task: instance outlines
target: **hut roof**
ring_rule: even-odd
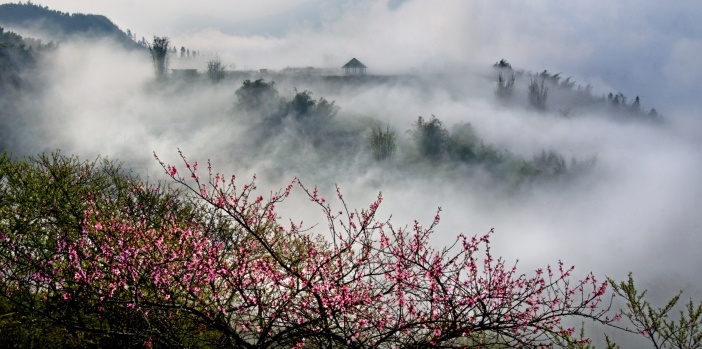
[[[347,63],[343,66],[341,67],[344,68],[367,68],[365,65],[355,58],[353,58]]]

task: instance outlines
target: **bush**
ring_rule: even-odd
[[[429,121],[425,121],[423,117],[419,116],[417,121],[414,125],[414,129],[411,130],[411,134],[418,148],[420,155],[431,160],[437,160],[442,158],[446,152],[448,144],[449,136],[448,132],[441,121],[433,115]]]
[[[288,104],[288,115],[297,120],[329,121],[331,119],[337,114],[339,107],[335,106],[335,102],[330,102],[323,98],[323,97],[316,101],[312,98],[312,92],[306,90],[301,92],[295,90],[295,94],[292,99]]]
[[[392,131],[388,125],[385,131],[384,131],[379,127],[372,129],[370,139],[371,147],[374,159],[379,160],[384,160],[390,158],[394,155],[396,148],[396,136],[394,131]]]
[[[463,162],[470,163],[477,160],[478,154],[479,141],[474,129],[470,123],[465,123],[463,124],[455,125],[451,131],[448,143],[449,155],[454,159]]]
[[[280,107],[280,102],[278,98],[278,93],[274,86],[275,82],[266,82],[262,79],[255,80],[253,82],[247,79],[235,93],[237,100],[237,106],[241,109],[247,112],[251,112],[262,113],[266,116],[270,116],[271,112],[276,112]]]
[[[129,224],[138,225],[143,229],[159,229],[177,216],[179,221],[195,223],[202,216],[196,213],[196,207],[178,199],[179,192],[158,184],[147,185],[122,170],[118,164],[104,159],[85,161],[55,153],[14,161],[4,154],[0,159],[0,281],[0,296],[11,311],[7,321],[21,321],[27,333],[39,333],[62,337],[50,339],[56,343],[65,343],[74,334],[79,347],[92,343],[111,343],[119,348],[142,343],[159,324],[168,327],[173,323],[159,323],[147,324],[144,317],[122,303],[136,292],[149,293],[139,280],[119,286],[113,283],[120,273],[129,273],[129,265],[112,266],[125,255],[112,255],[97,243],[111,237],[122,244],[131,243],[129,230],[114,231],[117,235],[110,236],[103,230],[90,230],[95,214],[110,220],[120,216],[126,230]],[[113,284],[112,293],[104,293],[104,284]],[[128,248],[143,248],[138,243]],[[47,326],[47,321],[52,322],[54,327]],[[31,345],[31,341],[21,345]]]
[[[212,82],[217,83],[224,79],[225,73],[225,66],[219,57],[215,57],[207,62],[207,74],[209,78]]]

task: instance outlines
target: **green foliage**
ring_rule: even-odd
[[[298,118],[308,114],[314,109],[316,102],[311,98],[312,92],[306,90],[299,93],[296,89],[296,94],[288,104],[289,113]]]
[[[246,79],[241,86],[235,93],[237,100],[237,106],[244,111],[249,112],[264,112],[265,115],[272,111],[280,108],[277,89],[276,91],[275,82],[266,82],[262,79],[260,79],[253,81]]]
[[[543,151],[540,155],[534,157],[533,161],[533,165],[538,173],[548,176],[557,176],[563,174],[567,171],[567,167],[566,162],[563,156],[553,151]]]
[[[454,126],[451,130],[448,142],[448,148],[451,158],[462,162],[471,163],[477,161],[479,154],[480,142],[474,129],[470,123],[462,123]]]
[[[626,302],[626,307],[622,312],[634,328],[624,327],[625,330],[645,336],[655,348],[685,349],[702,348],[702,302],[696,304],[691,300],[684,306],[684,310],[680,310],[677,320],[670,318],[670,313],[674,310],[680,299],[682,291],[670,299],[660,308],[655,307],[645,298],[647,291],[638,291],[635,286],[633,278],[630,272],[627,281],[619,282],[609,279],[610,283],[615,294],[623,298]]]
[[[449,134],[443,123],[433,115],[429,121],[425,121],[423,117],[419,116],[416,123],[413,125],[414,129],[410,131],[413,139],[421,156],[431,160],[437,160],[442,158],[446,152],[449,141]]]
[[[253,131],[261,135],[255,138],[261,142],[269,142],[274,139],[290,142],[292,148],[300,148],[305,142],[319,152],[314,155],[336,157],[340,152],[370,147],[373,158],[379,160],[390,158],[396,153],[399,146],[405,145],[389,127],[384,129],[374,126],[368,137],[360,134],[368,130],[367,126],[356,128],[350,127],[348,119],[338,122],[330,122],[340,109],[334,103],[322,98],[315,100],[311,91],[297,91],[289,101],[279,98],[273,82],[246,80],[236,93],[238,109],[260,117],[260,123],[255,123]],[[428,160],[435,165],[440,162],[454,169],[479,166],[488,171],[494,178],[518,182],[539,178],[553,178],[582,171],[590,167],[594,162],[579,163],[575,162],[567,163],[563,156],[553,151],[544,151],[529,161],[484,142],[470,123],[464,123],[452,126],[450,132],[441,120],[433,115],[429,120],[420,116],[408,132],[415,151],[402,151],[408,157],[398,160],[410,162],[415,166],[418,159]]]
[[[394,155],[396,148],[396,133],[387,126],[385,131],[379,127],[373,128],[371,134],[370,139],[371,147],[374,159],[379,160],[384,160],[390,158]]]
[[[557,347],[561,348],[570,349],[596,349],[596,347],[592,344],[590,339],[586,337],[585,330],[585,324],[583,323],[577,335],[573,334],[564,334],[559,337],[556,337],[554,343]],[[616,343],[612,342],[608,335],[605,335],[605,341],[606,349],[619,349],[620,347]]]
[[[148,324],[135,312],[127,311],[118,302],[108,303],[90,296],[90,290],[77,287],[71,290],[73,298],[67,300],[61,296],[66,290],[25,282],[41,264],[47,261],[61,265],[63,257],[57,254],[60,242],[76,239],[83,234],[85,225],[85,212],[90,201],[102,212],[124,217],[152,228],[160,227],[167,211],[174,213],[183,221],[206,223],[197,217],[207,217],[198,211],[198,207],[180,200],[181,193],[160,184],[142,185],[137,177],[123,171],[119,164],[103,159],[82,161],[76,157],[66,157],[57,152],[53,154],[14,160],[4,153],[0,158],[0,270],[0,342],[8,344],[18,340],[21,347],[35,347],[34,336],[48,336],[46,340],[61,347],[84,347],[88,345],[123,347],[141,343],[145,338],[134,334],[139,331],[147,331],[159,326],[173,327],[182,320],[176,318],[169,324]]]
[[[329,120],[337,114],[339,107],[335,106],[335,102],[330,102],[323,98],[323,97],[316,101],[312,98],[312,92],[306,90],[301,92],[295,90],[295,94],[292,99],[288,104],[288,114],[297,120],[308,119],[319,121]]]
[[[35,66],[36,59],[26,44],[27,39],[13,32],[4,30],[4,28],[0,27],[0,92],[5,92],[4,90],[8,88],[15,88],[22,84],[22,75],[24,71]],[[37,49],[42,49],[43,46],[38,46]]]

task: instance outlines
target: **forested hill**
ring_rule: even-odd
[[[130,48],[142,48],[131,37],[121,30],[110,20],[106,16],[99,15],[75,13],[71,14],[54,10],[34,4],[33,3],[5,4],[0,5],[0,26],[16,28],[23,28],[34,29],[53,34],[51,39],[64,40],[73,36],[86,36],[91,38],[102,37],[112,37],[118,42]]]

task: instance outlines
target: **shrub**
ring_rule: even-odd
[[[384,160],[390,158],[394,155],[396,148],[396,136],[394,131],[392,131],[388,125],[385,131],[384,131],[379,127],[372,129],[370,139],[371,147],[374,159],[379,160]]]
[[[429,121],[425,121],[423,117],[419,116],[417,121],[414,125],[414,129],[410,131],[412,137],[416,144],[420,154],[426,158],[433,160],[441,159],[444,155],[447,149],[449,135],[443,123],[433,115]]]

